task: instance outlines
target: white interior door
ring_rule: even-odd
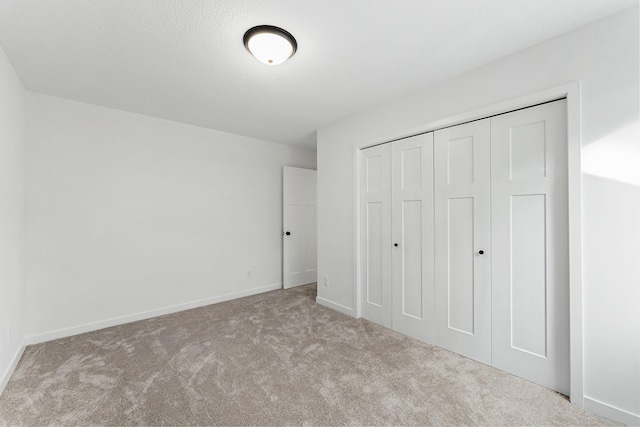
[[[566,101],[562,100],[494,117],[491,124],[492,146],[492,182],[493,344],[493,366],[530,380],[565,394],[569,394],[569,300],[567,182]]]
[[[393,239],[392,262],[393,286],[393,329],[410,336],[430,343],[434,343],[434,243],[433,194],[433,132],[396,141],[391,144],[392,158],[392,233]]]
[[[387,327],[392,328],[391,257],[392,246],[391,237],[391,148],[389,143],[361,150],[360,204],[361,210],[361,297],[362,317]]]
[[[490,207],[490,126],[489,119],[477,121],[436,131],[434,152],[435,166],[435,301],[436,345],[487,364],[491,364],[491,320]]]
[[[315,282],[317,278],[316,233],[316,171],[292,167],[283,167],[283,288],[289,288]]]

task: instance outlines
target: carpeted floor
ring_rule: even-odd
[[[276,291],[84,334],[28,347],[0,400],[0,424],[13,425],[462,425],[602,425],[602,420],[570,404],[563,396],[537,385],[439,348],[425,344],[361,319],[357,320],[315,304],[316,286],[309,285],[284,291]]]

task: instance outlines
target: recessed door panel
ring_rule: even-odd
[[[393,329],[405,334],[430,343],[434,343],[434,296],[433,195],[433,133],[427,133],[391,143],[392,152],[393,244],[392,254],[393,294]]]
[[[422,177],[422,170],[423,166],[422,161],[422,153],[423,147],[419,146],[414,148],[405,149],[400,152],[402,157],[401,169],[402,179],[401,190],[419,189],[423,186]]]
[[[366,302],[381,307],[383,302],[382,297],[383,289],[383,267],[384,257],[382,244],[384,229],[387,225],[383,223],[383,202],[368,202],[366,205],[366,233],[365,237],[366,241],[366,257],[367,263],[364,280],[366,291]]]
[[[361,175],[360,182],[360,208],[361,284],[361,294],[360,298],[363,317],[374,322],[387,327],[392,327],[391,266],[391,150],[389,144],[385,144],[363,150],[360,154]]]
[[[491,305],[490,240],[490,145],[489,118],[441,130],[435,132],[435,316],[436,327],[435,344],[487,364],[491,364]]]
[[[567,184],[566,101],[562,100],[498,116],[491,119],[492,149],[492,216],[493,268],[492,298],[493,314],[492,355],[494,366],[565,394],[569,392],[569,308]]]
[[[447,159],[448,181],[448,185],[457,184],[471,184],[474,180],[474,137],[472,135],[460,138],[452,139],[446,142],[448,154]]]
[[[474,335],[474,263],[473,254],[474,242],[473,223],[474,217],[473,198],[467,197],[465,198],[453,198],[448,200],[448,216],[447,220],[448,226],[448,279],[447,283],[448,297],[448,328]]]
[[[411,316],[419,320],[423,318],[422,295],[422,278],[423,268],[422,263],[423,257],[422,238],[422,200],[409,200],[402,202],[402,234],[401,238],[402,242],[401,254],[402,260],[402,275],[400,279],[400,285],[402,292],[402,315]]]
[[[511,222],[510,227],[512,231],[511,281],[510,285],[512,309],[511,314],[511,347],[546,358],[546,238],[546,211],[545,194],[511,196]]]
[[[545,121],[527,123],[519,126],[515,126],[510,129],[509,141],[510,155],[510,165],[511,179],[516,180],[528,178],[541,178],[546,176],[546,152],[545,129]]]
[[[379,193],[382,189],[383,172],[383,168],[382,161],[383,163],[382,155],[374,155],[371,157],[367,157],[365,160],[365,172],[366,194]]]

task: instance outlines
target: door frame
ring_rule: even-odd
[[[353,286],[355,317],[361,317],[361,296],[360,257],[361,253],[360,242],[360,175],[361,169],[359,152],[363,149],[376,145],[383,144],[448,127],[532,106],[565,98],[567,103],[567,163],[568,193],[569,276],[570,344],[570,401],[580,407],[584,408],[583,361],[583,289],[582,266],[582,185],[581,162],[581,82],[577,81],[471,111],[391,133],[354,144],[353,150],[354,214],[354,256],[355,262]]]

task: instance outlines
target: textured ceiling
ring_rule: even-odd
[[[0,41],[27,89],[34,91],[277,142],[315,148],[315,129],[425,87],[639,3],[634,0],[255,0],[0,0]],[[241,38],[248,28],[262,24],[277,25],[290,31],[298,41],[298,53],[285,64],[271,68],[256,61],[245,49]]]

